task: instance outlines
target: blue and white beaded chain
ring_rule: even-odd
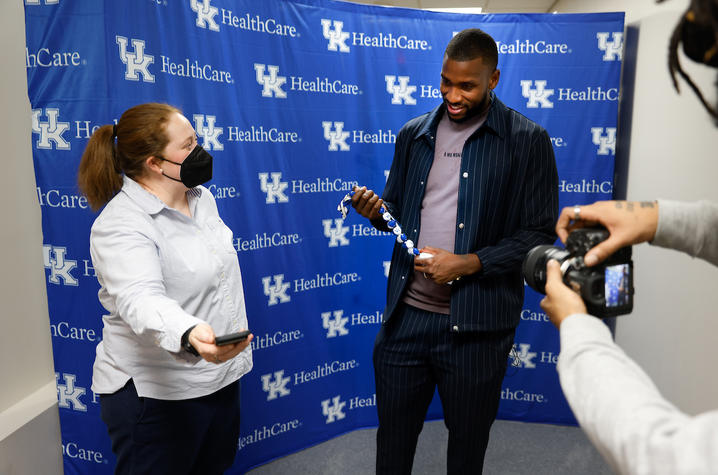
[[[414,247],[413,241],[407,238],[406,234],[403,233],[401,227],[396,219],[382,206],[379,211],[388,226],[396,237],[397,242],[401,244],[411,256],[421,256],[419,250]],[[350,209],[348,205],[354,193],[353,189],[343,197],[336,209],[342,214],[342,218],[345,219]]]

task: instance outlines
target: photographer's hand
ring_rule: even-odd
[[[547,263],[547,273],[545,289],[546,295],[540,303],[541,307],[548,315],[556,327],[559,328],[563,320],[569,316],[575,314],[583,314],[587,313],[586,307],[579,294],[574,291],[563,283],[562,276],[559,264],[556,260],[550,259]]]
[[[561,241],[565,242],[569,232],[575,229],[602,224],[610,233],[609,238],[589,251],[584,258],[586,265],[592,266],[601,262],[622,247],[652,240],[655,236],[658,220],[658,202],[601,201],[590,205],[563,208],[556,225],[556,231]],[[580,212],[577,220],[576,211],[577,207]]]

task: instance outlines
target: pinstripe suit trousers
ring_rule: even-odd
[[[501,387],[514,337],[515,329],[487,332],[450,332],[448,315],[430,312],[401,303],[394,316],[379,330],[373,351],[379,422],[376,467],[377,474],[410,474],[418,439],[429,404],[437,387],[444,413],[445,424],[449,431],[447,459],[447,474],[481,474],[490,429],[498,409]]]

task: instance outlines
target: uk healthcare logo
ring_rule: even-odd
[[[66,247],[53,246],[45,244],[43,247],[43,263],[45,268],[50,270],[48,281],[53,284],[58,285],[62,284],[70,286],[78,286],[78,280],[70,273],[77,265],[77,261],[66,259]]]
[[[340,394],[330,399],[323,400],[321,403],[322,409],[322,413],[326,418],[326,424],[332,423],[338,420],[344,419],[347,416],[343,410],[346,405],[346,402],[341,401]],[[330,401],[332,404],[330,407]]]
[[[522,96],[527,99],[527,108],[553,108],[553,103],[548,98],[554,94],[554,89],[546,89],[547,81],[545,80],[538,80],[534,81],[528,80],[522,80],[520,83],[522,90]],[[531,86],[535,84],[535,88]]]
[[[267,393],[267,401],[278,399],[276,398],[286,396],[290,394],[290,390],[286,387],[290,380],[290,377],[284,377],[284,370],[280,370],[273,373],[266,374],[261,376],[263,391]],[[274,376],[274,380],[272,382],[272,376]]]
[[[511,351],[511,355],[514,359],[511,365],[518,367],[530,368],[535,368],[536,364],[532,360],[537,356],[537,352],[530,352],[530,344],[522,344],[524,343],[518,345],[518,351],[516,344],[514,344]]]
[[[128,38],[122,36],[116,35],[116,42],[119,47],[119,55],[121,60],[126,66],[125,79],[132,81],[140,81],[140,73],[144,82],[155,83],[155,76],[149,72],[149,65],[154,63],[154,56],[145,54],[145,41],[137,39],[130,40],[135,51],[128,51]]]
[[[201,2],[197,0],[190,0],[190,7],[197,14],[196,21],[196,26],[202,28],[208,29],[212,31],[220,31],[219,25],[215,22],[214,18],[218,13],[218,8],[211,5],[211,0],[202,0]]]
[[[60,384],[59,379],[59,373],[55,373],[56,379],[56,384],[58,399],[58,406],[61,408],[70,409],[81,412],[87,412],[87,406],[79,398],[86,393],[86,388],[79,386],[75,384],[77,376],[73,374],[63,373],[63,378],[64,384]]]
[[[266,173],[260,172],[258,175],[260,182],[260,188],[262,192],[266,194],[266,204],[281,203],[285,203],[289,201],[288,197],[284,192],[288,186],[288,182],[281,181],[282,176],[282,172],[276,172]],[[272,182],[269,181],[269,177],[271,174]]]
[[[286,83],[287,79],[285,76],[278,76],[279,67],[275,65],[267,65],[258,63],[254,63],[254,67],[256,74],[256,81],[263,87],[261,95],[264,97],[287,98],[287,94],[281,87]],[[269,74],[265,74],[265,68],[268,73]]]
[[[623,32],[615,32],[611,33],[612,37],[612,41],[608,41],[609,33],[607,32],[600,32],[596,34],[598,42],[598,48],[604,52],[603,61],[613,61],[622,59],[623,45]]]
[[[279,274],[272,276],[267,276],[262,278],[264,294],[268,297],[268,306],[272,306],[281,303],[289,302],[292,299],[287,295],[287,291],[290,287],[290,283],[284,283],[284,274]],[[273,278],[274,280],[274,285],[270,285]]]
[[[616,127],[606,127],[604,132],[604,128],[600,127],[592,127],[591,130],[593,144],[598,146],[597,155],[615,155],[616,139]]]
[[[328,247],[336,247],[349,245],[349,241],[346,235],[350,229],[348,226],[343,226],[343,218],[338,218],[334,219],[326,219],[322,220],[324,236],[329,239]],[[335,225],[332,227],[332,222]]]
[[[391,103],[397,105],[416,105],[416,99],[411,95],[417,91],[417,86],[409,85],[410,77],[408,76],[385,75],[386,89],[388,93],[392,95]]]
[[[63,135],[70,127],[70,122],[62,122],[58,120],[59,116],[59,109],[55,108],[45,108],[44,113],[42,109],[32,109],[31,126],[32,132],[40,135],[35,145],[39,149],[53,149],[52,143],[54,143],[54,148],[58,150],[71,150],[70,143],[64,139]],[[41,121],[40,118],[43,114],[47,117],[47,121]]]
[[[215,126],[216,120],[216,116],[199,114],[194,114],[193,117],[197,134],[203,138],[203,142],[202,147],[207,150],[224,150],[223,144],[217,139],[223,132],[223,128]],[[205,127],[205,118],[207,123]]]
[[[329,141],[328,151],[349,151],[350,147],[346,141],[350,137],[350,132],[343,130],[344,122],[333,122],[333,130],[331,121],[323,121],[322,124],[325,140]]]
[[[338,336],[343,336],[348,334],[350,332],[346,329],[346,325],[349,319],[343,316],[343,309],[327,312],[322,312],[321,315],[323,328],[327,330],[327,338],[334,338]]]
[[[338,51],[346,53],[350,52],[350,49],[346,42],[350,35],[348,32],[344,32],[342,31],[344,24],[342,21],[325,19],[321,19],[323,37],[329,41],[327,48],[330,51]]]

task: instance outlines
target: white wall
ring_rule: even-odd
[[[3,183],[0,187],[0,201],[3,205],[3,215],[0,230],[0,261],[4,265],[0,278],[0,293],[2,330],[0,334],[0,443],[0,474],[53,474],[62,472],[59,424],[42,253],[41,215],[36,195],[31,146],[31,115],[27,92],[25,61],[25,24],[22,1],[2,1],[0,8],[0,60],[4,70],[0,78],[0,109],[2,113],[0,139],[3,149],[1,158]]]
[[[627,198],[631,200],[649,200],[657,198],[684,200],[708,199],[718,202],[718,155],[715,148],[718,143],[718,128],[711,124],[709,117],[687,85],[679,79],[681,94],[676,93],[670,80],[667,64],[667,48],[670,34],[689,1],[672,0],[657,6],[651,0],[630,1],[608,0],[593,1],[562,0],[554,8],[560,12],[621,11],[627,8],[627,24],[638,31],[638,43],[627,180]],[[718,328],[718,269],[686,255],[644,244],[634,248],[636,297],[633,314],[618,318],[617,341],[651,376],[662,393],[682,410],[693,414],[718,407],[718,379],[714,376],[718,357],[713,350]],[[717,70],[697,65],[682,57],[682,63],[707,97],[715,103]],[[619,129],[625,124],[625,117],[621,117]]]

